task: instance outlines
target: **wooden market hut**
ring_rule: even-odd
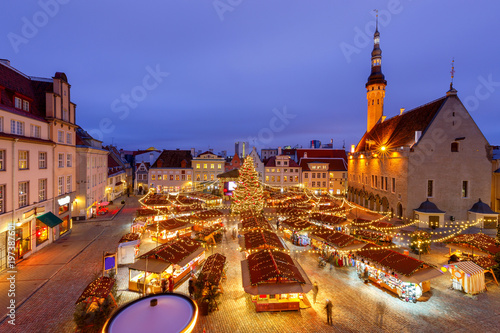
[[[204,282],[205,280],[206,287],[215,287],[219,289],[223,294],[222,282],[226,277],[225,267],[226,261],[226,257],[219,253],[215,253],[207,258],[200,272],[199,276],[203,276]]]
[[[370,246],[366,245],[362,250],[356,252],[356,267],[359,275],[366,270],[369,276],[369,280],[382,287],[396,294],[401,298],[409,302],[415,302],[426,292],[430,290],[430,280],[440,276],[444,273],[431,265],[419,260],[392,250],[380,248],[376,245]]]
[[[475,234],[461,234],[444,241],[443,241],[449,249],[449,255],[452,256],[452,249],[458,250],[457,255],[458,257],[462,256],[471,257],[483,255],[490,256],[495,256],[500,250],[500,246],[495,239],[482,233]]]
[[[257,229],[245,233],[243,238],[240,238],[239,243],[241,250],[246,252],[248,254],[263,249],[272,249],[276,250],[287,251],[287,249],[285,245],[281,239],[275,233],[268,230],[261,229]]]
[[[204,227],[211,226],[218,223],[222,223],[222,217],[224,214],[220,211],[216,209],[207,210],[201,211],[191,216],[189,219],[191,223],[195,224],[194,231],[198,231],[204,228]]]
[[[322,229],[309,234],[312,241],[313,248],[321,250],[326,250],[325,246],[338,251],[350,251],[357,250],[362,248],[367,244],[364,242],[359,240],[352,236],[339,232],[328,229]]]
[[[137,261],[129,266],[129,290],[141,292],[149,288],[150,292],[155,293],[161,292],[161,281],[172,275],[175,285],[181,283],[186,276],[190,273],[192,269],[204,260],[205,256],[205,250],[200,242],[191,239],[187,237],[183,237],[161,245],[150,251],[138,257]]]
[[[120,240],[118,246],[117,254],[117,258],[118,264],[129,264],[134,262],[136,254],[137,254],[140,243],[140,235],[136,233],[126,233]]]
[[[253,213],[249,214],[245,213],[242,213],[241,221],[238,225],[238,231],[241,235],[249,231],[252,231],[257,229],[272,230],[272,228],[268,221],[262,213]]]
[[[174,218],[172,219],[164,220],[151,224],[146,227],[146,230],[150,231],[152,241],[158,241],[164,243],[169,241],[175,238],[182,237],[190,237],[192,229],[194,225],[184,220]]]
[[[325,214],[319,213],[312,213],[309,219],[310,221],[323,227],[332,229],[333,228],[344,227],[349,224],[348,223],[347,219],[344,218],[336,215]]]
[[[304,219],[296,217],[290,217],[279,223],[280,227],[283,231],[284,236],[289,239],[297,242],[297,245],[309,245],[310,241],[309,236],[309,232],[316,230],[318,227]]]
[[[223,228],[224,228],[222,224],[214,224],[214,225],[206,227],[199,231],[196,235],[196,239],[207,243],[208,244],[216,244],[216,240],[215,237],[222,232]]]
[[[312,289],[312,284],[301,266],[288,255],[282,252],[265,249],[249,255],[247,259],[241,262],[243,288],[247,293],[251,295],[252,302],[255,304],[257,312],[266,311],[275,311],[298,310],[302,307],[306,307],[310,306],[304,294]]]
[[[89,308],[93,306],[101,306],[104,301],[107,297],[111,297],[112,300],[115,306],[117,306],[116,300],[114,298],[111,292],[114,285],[116,281],[113,278],[102,276],[91,282],[84,290],[78,299],[75,304],[77,305],[83,302],[86,304],[86,309],[90,310]]]

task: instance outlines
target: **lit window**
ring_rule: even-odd
[[[27,151],[19,151],[18,155],[19,157],[19,170],[25,170],[29,169],[29,152]]]
[[[218,169],[222,169],[222,165],[220,164],[216,165],[218,166]]]
[[[65,177],[61,176],[59,177],[58,178],[58,196],[62,195],[63,194],[64,178]]]
[[[215,167],[213,163],[212,163],[210,167],[212,169],[216,168]]]
[[[200,164],[197,163],[196,165],[196,169],[200,169]]]
[[[468,194],[469,189],[468,185],[468,181],[463,181],[462,184],[462,198],[467,198],[469,193]]]
[[[72,192],[72,177],[70,174],[68,177],[67,175],[66,191],[66,193],[68,193]]]

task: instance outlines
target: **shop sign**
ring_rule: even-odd
[[[60,206],[65,205],[70,203],[70,196],[68,196],[70,195],[66,196],[62,198],[58,199],[58,203]]]

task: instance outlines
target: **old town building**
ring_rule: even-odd
[[[348,162],[349,200],[374,210],[390,212],[399,217],[414,218],[422,222],[421,226],[435,227],[444,225],[445,221],[467,220],[468,212],[479,199],[490,202],[491,193],[491,154],[489,144],[464,106],[452,85],[446,95],[412,110],[403,111],[391,118],[384,116],[384,101],[387,83],[381,69],[380,35],[377,29],[374,36],[374,45],[371,64],[371,73],[366,84],[368,108],[367,129],[357,146],[352,148]]]

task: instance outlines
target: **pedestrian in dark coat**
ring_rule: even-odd
[[[326,304],[325,308],[327,315],[327,324],[331,325],[333,324],[332,313],[333,309],[333,305],[331,301],[332,300],[326,299]]]
[[[166,279],[162,279],[161,282],[161,287],[162,293],[165,293],[167,290],[167,281]]]
[[[188,291],[191,298],[193,298],[194,290],[194,281],[192,277],[191,277],[188,282]]]

